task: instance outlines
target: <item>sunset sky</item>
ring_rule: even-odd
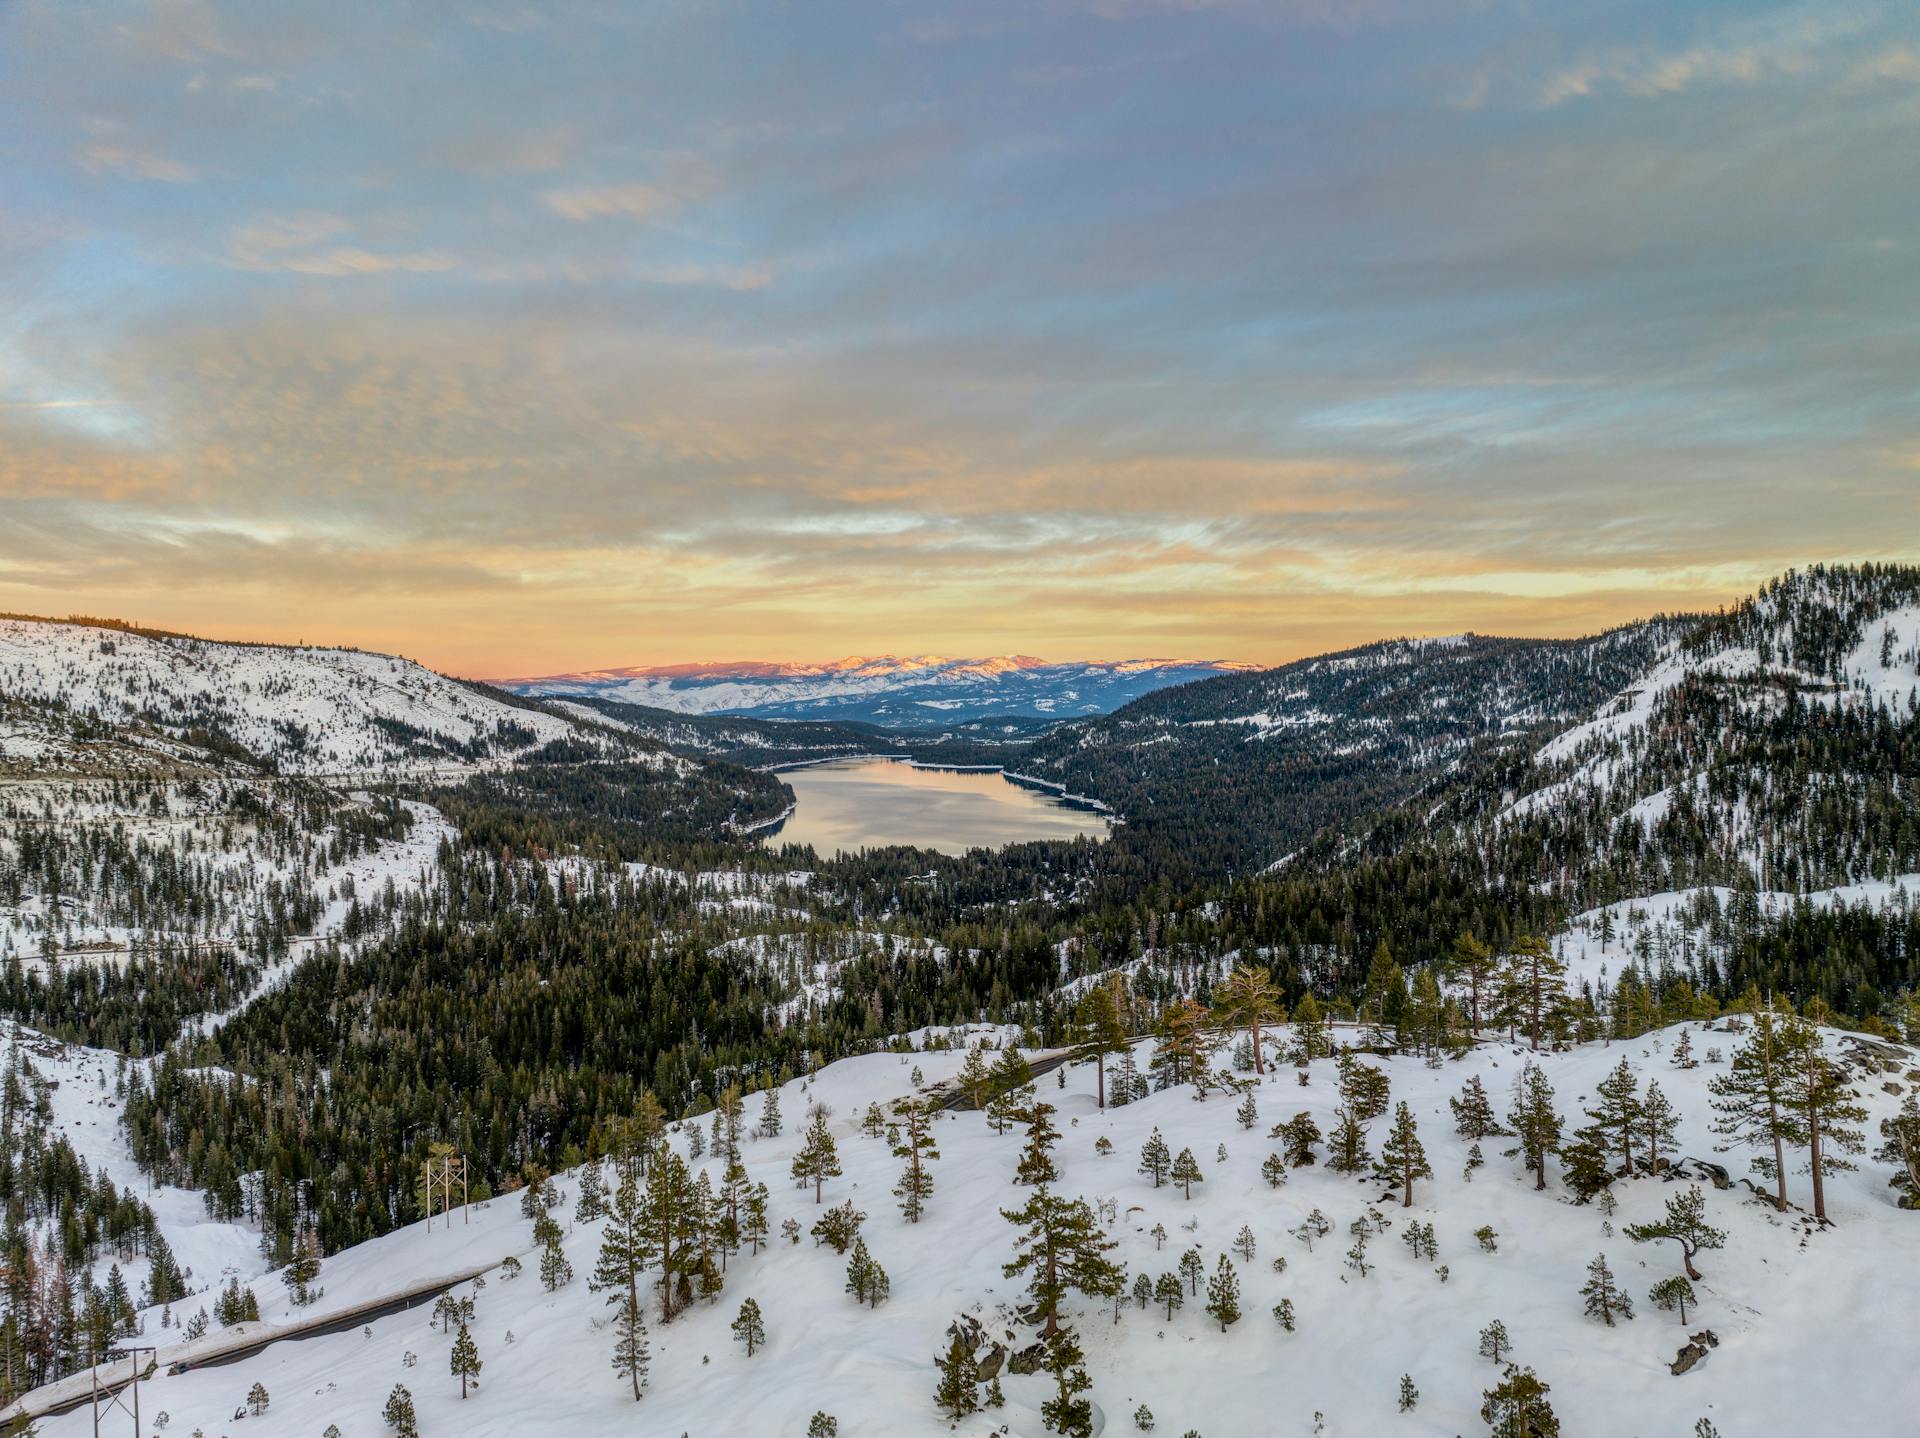
[[[488,676],[696,658],[817,658],[886,651],[1283,659],[1394,633],[1580,632],[1656,610],[1720,604],[1788,565],[1920,552],[1920,10],[1912,4],[1387,0],[967,0],[956,3],[525,2],[0,2],[0,610],[107,614],[222,636],[357,643]]]

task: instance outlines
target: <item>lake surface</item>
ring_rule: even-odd
[[[810,844],[821,856],[889,845],[910,845],[956,856],[976,847],[996,848],[1019,842],[1108,837],[1108,823],[1097,813],[1067,805],[1050,794],[1013,783],[997,772],[964,772],[917,768],[903,762],[880,759],[851,759],[782,771],[778,777],[796,793],[796,811],[779,830],[767,832],[768,845]]]

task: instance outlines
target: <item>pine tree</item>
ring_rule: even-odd
[[[1132,1288],[1132,1296],[1139,1308],[1143,1311],[1154,1298],[1154,1289],[1152,1281],[1144,1271],[1136,1275]]]
[[[670,1323],[680,1308],[682,1293],[690,1290],[691,1279],[698,1271],[699,1246],[697,1193],[684,1160],[665,1142],[658,1144],[650,1161],[643,1198],[645,1249],[651,1262],[658,1265],[663,1321]]]
[[[1167,1321],[1171,1321],[1175,1311],[1184,1305],[1185,1288],[1181,1280],[1172,1273],[1163,1273],[1154,1284],[1154,1296],[1157,1302],[1165,1305]]]
[[[1680,1323],[1684,1326],[1687,1320],[1687,1307],[1696,1302],[1695,1295],[1690,1283],[1683,1277],[1676,1275],[1664,1279],[1654,1285],[1649,1292],[1649,1299],[1664,1312],[1678,1309]]]
[[[1183,1187],[1183,1196],[1190,1200],[1192,1184],[1204,1181],[1204,1176],[1190,1148],[1183,1148],[1178,1156],[1174,1159],[1170,1174],[1172,1182]]]
[[[1205,1275],[1204,1263],[1198,1247],[1192,1247],[1185,1251],[1180,1258],[1178,1267],[1181,1275],[1188,1285],[1190,1293],[1197,1296],[1200,1284]]]
[[[1183,1082],[1192,1082],[1198,1090],[1197,1096],[1204,1096],[1208,1079],[1206,1053],[1207,1041],[1207,1014],[1193,999],[1181,999],[1167,1006],[1161,1015],[1156,1030],[1156,1047],[1151,1066],[1161,1076],[1162,1086],[1176,1086]]]
[[[1899,1114],[1881,1121],[1879,1131],[1884,1141],[1874,1154],[1876,1160],[1893,1165],[1895,1171],[1887,1182],[1900,1194],[1899,1205],[1906,1209],[1920,1208],[1920,1102],[1910,1093],[1904,1098]]]
[[[1554,954],[1544,940],[1534,935],[1523,935],[1516,939],[1507,959],[1503,980],[1504,1002],[1513,1014],[1526,1022],[1531,1048],[1537,1052],[1543,1037],[1557,1028],[1564,1015],[1567,999],[1564,984],[1566,964]]]
[[[1664,1218],[1652,1223],[1625,1225],[1622,1231],[1634,1242],[1671,1240],[1680,1245],[1686,1277],[1698,1282],[1703,1276],[1694,1266],[1693,1259],[1699,1251],[1724,1247],[1725,1233],[1706,1223],[1704,1195],[1698,1185],[1689,1185],[1684,1192],[1666,1198]]]
[[[559,1235],[556,1231],[543,1246],[540,1261],[540,1275],[543,1286],[550,1292],[572,1280],[573,1270],[561,1246]]]
[[[1496,1319],[1480,1331],[1478,1353],[1498,1365],[1503,1363],[1511,1348],[1508,1332],[1502,1320]]]
[[[791,1172],[796,1182],[814,1184],[816,1203],[822,1202],[822,1187],[826,1179],[840,1176],[842,1172],[837,1153],[837,1147],[828,1127],[825,1113],[816,1111],[806,1132],[802,1147],[793,1160]]]
[[[1351,1053],[1343,1052],[1336,1061],[1340,1094],[1344,1106],[1352,1112],[1360,1124],[1365,1125],[1386,1112],[1390,1098],[1390,1084],[1384,1072],[1355,1058]]]
[[[1103,1233],[1092,1210],[1083,1199],[1062,1199],[1043,1186],[1018,1210],[1001,1210],[1003,1218],[1023,1229],[1015,1241],[1015,1258],[1003,1266],[1004,1277],[1027,1275],[1035,1313],[1044,1320],[1044,1331],[1049,1335],[1060,1326],[1060,1307],[1070,1290],[1091,1298],[1112,1298],[1124,1281],[1124,1270],[1105,1256],[1117,1245]]]
[[[1315,1162],[1314,1145],[1322,1141],[1322,1134],[1309,1113],[1302,1111],[1272,1131],[1269,1136],[1282,1139],[1287,1160],[1292,1167],[1308,1166]]]
[[[1379,1172],[1382,1177],[1401,1185],[1403,1207],[1410,1207],[1413,1200],[1413,1185],[1416,1179],[1432,1177],[1432,1172],[1419,1139],[1416,1124],[1409,1106],[1404,1100],[1396,1106],[1393,1126],[1383,1147]]]
[[[1466,986],[1469,996],[1469,1018],[1473,1035],[1477,1039],[1483,1027],[1483,1002],[1490,996],[1499,967],[1490,949],[1474,935],[1462,933],[1456,941],[1446,963],[1449,980]]]
[[[1078,1343],[1070,1329],[1062,1327],[1045,1334],[1042,1367],[1056,1379],[1056,1392],[1053,1398],[1042,1403],[1041,1412],[1046,1428],[1067,1438],[1092,1438],[1092,1403],[1081,1395],[1092,1387]]]
[[[968,1106],[975,1110],[983,1110],[992,1091],[992,1074],[981,1048],[977,1045],[969,1048],[957,1081]]]
[[[1254,1094],[1249,1090],[1235,1111],[1236,1118],[1243,1129],[1252,1129],[1258,1120],[1258,1113]]]
[[[744,1299],[736,1317],[731,1324],[731,1330],[736,1341],[743,1345],[748,1357],[752,1357],[756,1350],[766,1342],[765,1327],[759,1306],[752,1296]]]
[[[777,1137],[781,1134],[783,1122],[779,1104],[778,1091],[775,1087],[764,1091],[762,1113],[756,1130],[763,1139]]]
[[[1401,1412],[1413,1411],[1418,1403],[1419,1393],[1410,1375],[1403,1375],[1400,1381],[1398,1407]]]
[[[1499,1132],[1491,1103],[1478,1074],[1468,1078],[1459,1095],[1449,1100],[1456,1123],[1456,1132],[1459,1136],[1476,1142]]]
[[[595,1291],[609,1290],[608,1304],[638,1303],[639,1276],[655,1255],[646,1221],[647,1216],[636,1173],[630,1168],[622,1178],[605,1216],[600,1253],[588,1285]]]
[[[1281,1156],[1277,1153],[1268,1155],[1263,1161],[1261,1168],[1262,1177],[1270,1187],[1277,1188],[1285,1184],[1287,1176],[1286,1166]]]
[[[1530,1368],[1519,1368],[1509,1365],[1501,1383],[1483,1394],[1482,1420],[1489,1424],[1492,1438],[1559,1438],[1560,1426],[1547,1397],[1551,1388],[1537,1379]]]
[[[883,1268],[872,1258],[863,1238],[856,1239],[847,1274],[846,1291],[854,1295],[857,1301],[863,1301],[874,1308],[890,1294],[890,1282]]]
[[[461,1323],[450,1354],[450,1372],[461,1379],[461,1395],[463,1400],[467,1397],[469,1381],[476,1383],[483,1365],[466,1323]]]
[[[1152,1131],[1142,1150],[1139,1171],[1152,1177],[1156,1189],[1164,1183],[1171,1171],[1172,1159],[1168,1146],[1156,1126]]]
[[[1240,1253],[1243,1262],[1251,1263],[1257,1250],[1257,1241],[1250,1226],[1243,1224],[1236,1235],[1233,1244],[1234,1249]]]
[[[901,1116],[901,1136],[892,1149],[894,1156],[906,1159],[907,1164],[893,1192],[899,1197],[902,1212],[909,1222],[917,1223],[924,1214],[926,1200],[931,1197],[934,1189],[933,1175],[926,1165],[940,1157],[932,1136],[928,1111],[923,1104],[913,1103],[906,1106]]]
[[[1780,1056],[1787,1080],[1781,1097],[1807,1147],[1815,1221],[1827,1222],[1824,1183],[1825,1173],[1850,1170],[1853,1166],[1844,1155],[1861,1153],[1865,1146],[1861,1130],[1851,1126],[1863,1122],[1868,1116],[1848,1085],[1845,1071],[1825,1056],[1817,1026],[1797,1017],[1781,1025]]]
[[[1028,1137],[1013,1181],[1018,1185],[1045,1185],[1057,1182],[1060,1174],[1050,1155],[1050,1150],[1058,1142],[1059,1132],[1050,1121],[1051,1115],[1056,1111],[1052,1105],[1035,1100],[1027,1111]]]
[[[838,1438],[838,1420],[822,1411],[816,1411],[811,1417],[807,1431],[807,1438]]]
[[[1223,1333],[1240,1318],[1239,1287],[1236,1270],[1227,1256],[1223,1254],[1219,1256],[1215,1274],[1209,1279],[1206,1311],[1218,1322]]]
[[[268,1410],[270,1403],[268,1392],[262,1383],[256,1381],[250,1388],[246,1397],[246,1406],[253,1417],[260,1417]]]
[[[1642,1128],[1648,1144],[1648,1168],[1656,1173],[1660,1170],[1662,1149],[1672,1149],[1677,1141],[1678,1116],[1656,1081],[1649,1080],[1642,1115]]]
[[[596,1161],[587,1164],[582,1168],[578,1195],[575,1206],[575,1219],[583,1223],[596,1221],[605,1215],[606,1209],[600,1164]]]
[[[1615,1327],[1615,1318],[1632,1319],[1631,1299],[1616,1283],[1603,1253],[1596,1255],[1587,1268],[1588,1279],[1581,1289],[1587,1317],[1600,1319],[1608,1327]]]
[[[1256,1074],[1265,1074],[1262,1046],[1261,1026],[1285,1022],[1285,1013],[1268,970],[1244,964],[1237,964],[1214,992],[1215,1012],[1221,1022],[1229,1026],[1245,1026],[1249,1033]]]
[[[952,1338],[947,1354],[939,1363],[940,1378],[935,1393],[935,1401],[951,1422],[955,1423],[977,1411],[980,1405],[978,1396],[979,1372],[972,1350],[957,1331]]]
[[[1328,1140],[1328,1168],[1345,1173],[1358,1173],[1364,1171],[1371,1161],[1366,1142],[1366,1127],[1355,1111],[1344,1103],[1336,1110],[1334,1130]]]
[[[616,1375],[629,1380],[634,1400],[640,1401],[647,1380],[650,1358],[647,1328],[644,1321],[644,1307],[636,1294],[629,1290],[618,1293],[614,1322],[616,1338],[612,1364]]]
[[[1103,1110],[1107,1105],[1106,1060],[1108,1056],[1124,1053],[1128,1050],[1128,1042],[1113,991],[1107,984],[1095,982],[1076,1006],[1074,1029],[1074,1062],[1094,1061],[1097,1073],[1097,1106]]]
[[[1637,1081],[1630,1064],[1624,1057],[1610,1074],[1596,1085],[1594,1106],[1584,1112],[1619,1150],[1622,1173],[1633,1172],[1633,1140],[1643,1118],[1644,1109],[1639,1097]]]
[[[763,1245],[769,1243],[769,1219],[768,1206],[770,1194],[766,1184],[760,1181],[745,1196],[741,1229],[741,1241],[748,1245],[756,1256]]]
[[[1709,1081],[1714,1113],[1713,1133],[1750,1147],[1771,1148],[1771,1155],[1754,1159],[1754,1167],[1775,1184],[1775,1209],[1787,1211],[1785,1146],[1802,1146],[1806,1139],[1793,1108],[1787,1103],[1788,1073],[1780,1059],[1778,1023],[1770,1005],[1764,1008],[1754,1005],[1751,1036],[1732,1054],[1727,1072]]]
[[[1507,1120],[1520,1142],[1519,1150],[1536,1176],[1536,1190],[1544,1190],[1546,1183],[1546,1161],[1548,1155],[1558,1150],[1561,1134],[1561,1119],[1553,1106],[1554,1092],[1539,1064],[1529,1062],[1522,1071],[1514,1104]]]
[[[1289,1333],[1296,1331],[1296,1323],[1293,1305],[1291,1299],[1282,1299],[1272,1310],[1274,1318],[1283,1331]]]
[[[394,1430],[397,1438],[418,1438],[417,1421],[413,1402],[409,1390],[397,1383],[387,1398],[382,1415],[384,1423]]]

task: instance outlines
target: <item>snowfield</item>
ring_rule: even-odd
[[[256,755],[273,758],[282,773],[323,774],[404,768],[466,767],[492,752],[512,753],[583,733],[579,726],[563,717],[503,702],[408,660],[347,649],[230,644],[180,637],[153,637],[105,627],[25,620],[0,620],[0,696],[127,726],[143,720],[173,731],[212,726]]]
[[[1629,1243],[1623,1224],[1654,1218],[1685,1180],[1621,1180],[1612,1231],[1597,1204],[1575,1205],[1556,1181],[1543,1194],[1493,1138],[1470,1181],[1446,1100],[1477,1073],[1503,1119],[1526,1051],[1494,1042],[1433,1070],[1414,1057],[1376,1059],[1413,1110],[1434,1172],[1405,1211],[1384,1184],[1301,1167],[1277,1190],[1261,1179],[1268,1127],[1304,1109],[1327,1131],[1336,1097],[1332,1061],[1314,1062],[1305,1088],[1281,1065],[1256,1089],[1258,1124],[1242,1129],[1231,1094],[1196,1102],[1186,1087],[1099,1112],[1090,1065],[1039,1079],[1038,1095],[1059,1108],[1061,1191],[1114,1203],[1110,1232],[1131,1272],[1170,1273],[1189,1244],[1200,1249],[1209,1275],[1243,1223],[1257,1236],[1253,1262],[1238,1258],[1242,1318],[1223,1334],[1191,1294],[1180,1312],[1072,1302],[1104,1434],[1133,1434],[1135,1408],[1149,1405],[1159,1433],[1208,1438],[1481,1434],[1480,1395],[1499,1375],[1476,1351],[1478,1330],[1498,1317],[1512,1333],[1515,1357],[1547,1382],[1565,1434],[1683,1438],[1705,1417],[1724,1435],[1912,1432],[1920,1375],[1896,1350],[1920,1256],[1920,1214],[1896,1208],[1881,1163],[1829,1177],[1830,1229],[1761,1205],[1741,1182],[1745,1156],[1715,1151],[1705,1085],[1724,1064],[1675,1067],[1676,1029],[1540,1057],[1569,1125],[1597,1081],[1624,1057],[1681,1108],[1680,1152],[1731,1168],[1729,1189],[1704,1184],[1710,1221],[1728,1231],[1725,1249],[1700,1254],[1699,1306],[1684,1326],[1645,1299],[1651,1284],[1681,1271],[1674,1245]],[[995,1136],[979,1113],[943,1114],[932,1129],[942,1154],[925,1222],[907,1225],[891,1193],[902,1162],[857,1127],[866,1105],[909,1096],[916,1065],[927,1084],[953,1076],[960,1053],[874,1054],[837,1063],[781,1091],[785,1136],[746,1144],[748,1172],[772,1188],[773,1247],[732,1259],[722,1295],[664,1327],[651,1314],[652,1378],[637,1406],[612,1368],[606,1304],[588,1288],[602,1224],[573,1222],[578,1171],[561,1178],[572,1281],[549,1294],[539,1281],[530,1225],[510,1194],[434,1226],[398,1232],[326,1260],[321,1302],[297,1313],[273,1277],[253,1282],[268,1323],[325,1316],[441,1275],[518,1255],[526,1271],[485,1281],[472,1331],[486,1367],[470,1399],[447,1370],[450,1341],[418,1308],[143,1385],[142,1411],[169,1413],[167,1433],[384,1436],[381,1408],[396,1382],[411,1389],[424,1435],[624,1434],[800,1438],[816,1409],[837,1416],[841,1438],[948,1432],[932,1401],[936,1357],[957,1314],[977,1315],[991,1337],[1019,1349],[1030,1339],[1013,1315],[1023,1289],[1000,1274],[1015,1232],[998,1211],[1027,1197],[1011,1181],[1024,1131]],[[850,1199],[868,1214],[862,1236],[892,1279],[892,1300],[871,1311],[843,1291],[846,1261],[806,1238],[790,1246],[776,1232],[788,1216],[808,1227],[822,1210],[787,1178],[810,1103],[828,1106],[845,1176],[827,1182],[826,1203]],[[960,1434],[1038,1435],[1048,1378],[1002,1375],[1007,1407],[962,1421]],[[1156,1127],[1175,1152],[1190,1146],[1205,1175],[1190,1201],[1136,1171],[1140,1147]],[[1604,1252],[1637,1314],[1613,1329],[1583,1317],[1579,1289],[1593,1255]],[[1892,1112],[1920,1057],[1908,1050],[1898,1069],[1858,1084],[1875,1121]],[[1373,1210],[1385,1221],[1364,1277],[1347,1265],[1348,1225]],[[765,1313],[767,1347],[748,1359],[727,1328],[748,1295]],[[1684,1377],[1667,1370],[1688,1333],[1715,1332],[1720,1347]],[[1438,1260],[1416,1260],[1400,1238],[1413,1220],[1435,1226]],[[92,1430],[85,1408],[41,1423],[43,1438],[81,1438]],[[1290,1233],[1316,1207],[1334,1227],[1311,1251]],[[1732,1050],[1732,1036],[1694,1024],[1693,1054]],[[272,1398],[263,1418],[233,1416],[256,1380]],[[1297,1332],[1282,1332],[1269,1311],[1283,1297],[1295,1306]],[[1401,1374],[1420,1389],[1416,1410],[1397,1411]],[[1484,1224],[1498,1231],[1497,1252],[1485,1252],[1472,1234]],[[148,1314],[148,1341],[167,1341]]]

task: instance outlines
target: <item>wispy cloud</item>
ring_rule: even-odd
[[[111,175],[129,179],[174,184],[191,182],[199,176],[194,167],[163,155],[124,144],[97,142],[84,146],[79,153],[80,167],[91,175]]]

